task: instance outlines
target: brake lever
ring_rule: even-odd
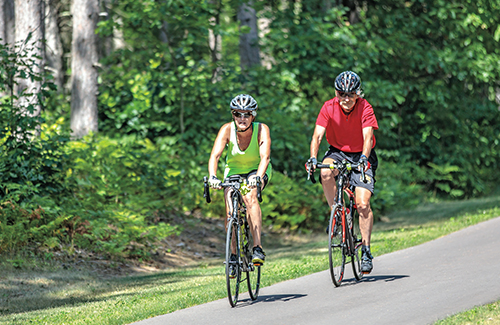
[[[361,163],[360,165],[361,169],[361,174],[362,180],[365,184],[366,183],[368,182],[366,176],[365,171],[365,167],[364,163]]]
[[[203,181],[204,179],[204,195],[203,195],[206,200],[207,203],[210,203],[211,201],[210,194],[210,190],[208,184],[208,180],[207,176],[204,176]]]
[[[315,176],[314,178],[314,173],[313,168],[312,170],[313,164],[310,162],[306,162],[306,169],[308,173],[307,180],[311,180],[311,181],[313,184],[316,183]]]
[[[260,204],[262,202],[261,189],[261,180],[260,176],[256,176],[257,186],[257,197]]]

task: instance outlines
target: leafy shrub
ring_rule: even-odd
[[[4,202],[0,208],[0,252],[7,251],[14,251],[20,247],[31,241],[35,241],[43,239],[43,235],[40,237],[36,236],[32,233],[31,229],[37,226],[42,218],[43,210],[40,208],[30,211],[21,208],[10,202]]]
[[[420,170],[420,168],[414,164],[402,162],[397,163],[390,161],[386,161],[379,156],[379,167],[376,174],[376,180],[374,194],[371,200],[371,206],[374,213],[375,221],[382,215],[395,210],[413,207],[427,200],[429,196],[422,185],[415,181],[415,170]]]
[[[139,140],[134,137],[115,140],[106,137],[89,135],[81,141],[71,142],[68,147],[68,153],[74,163],[73,169],[68,170],[68,181],[80,206],[74,213],[79,213],[79,218],[87,223],[87,231],[75,238],[75,243],[83,247],[117,257],[149,257],[152,250],[159,245],[162,239],[178,231],[177,226],[168,224],[168,215],[177,211],[178,203],[178,195],[176,191],[179,174],[177,170],[169,168],[171,157],[163,155],[153,143],[147,139]]]
[[[43,76],[33,71],[30,66],[31,58],[26,51],[21,50],[17,53],[5,45],[0,44],[0,92],[4,95],[0,101],[0,200],[16,203],[26,203],[38,196],[57,195],[64,191],[62,178],[65,161],[63,147],[69,139],[67,132],[47,132],[42,127],[44,120],[40,115],[34,114],[37,108],[43,107],[45,97],[51,94],[53,86],[50,82],[42,83],[40,93],[32,93],[22,90],[19,94],[15,94],[14,90],[19,80],[26,79],[36,80],[42,82]]]
[[[15,79],[20,78],[44,79],[27,67],[28,60],[23,52],[15,53],[0,43],[0,71],[1,81],[0,92],[10,94],[1,98],[0,106],[0,252],[17,250],[27,245],[44,250],[56,250],[74,246],[99,252],[114,257],[149,257],[152,250],[161,244],[161,240],[177,231],[175,226],[171,226],[166,222],[170,213],[177,211],[181,201],[175,191],[181,179],[177,161],[172,167],[172,156],[163,154],[148,140],[137,141],[133,138],[125,138],[119,141],[90,136],[84,141],[69,142],[69,132],[64,118],[58,118],[50,114],[35,115],[35,107],[42,107],[45,102],[55,105],[59,102],[49,84],[42,86],[42,92],[38,94],[21,93],[19,98],[14,95]],[[44,115],[50,116],[52,124],[45,124]]]
[[[291,230],[305,229],[315,229],[327,223],[328,208],[320,185],[307,184],[305,178],[299,182],[280,173],[274,173],[270,184],[265,190],[263,195],[264,201],[261,205],[263,214],[263,224],[275,230],[283,228],[287,228]]]

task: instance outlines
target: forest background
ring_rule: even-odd
[[[379,124],[376,149],[380,160],[373,204],[376,220],[394,209],[411,207],[426,201],[470,198],[485,195],[498,186],[500,161],[500,0],[366,0],[257,0],[246,2],[235,0],[70,0],[0,0],[0,253],[51,256],[56,252],[71,255],[84,249],[114,259],[152,260],[158,250],[165,248],[165,239],[182,231],[172,220],[200,215],[222,219],[224,208],[221,193],[214,193],[214,202],[208,206],[202,196],[202,181],[214,140],[220,126],[231,119],[228,103],[238,93],[249,93],[260,103],[257,120],[267,124],[271,129],[273,178],[264,194],[263,217],[266,230],[304,232],[324,228],[326,213],[321,187],[306,182],[304,164],[309,157],[309,142],[321,104],[334,96],[333,80],[341,71],[352,70],[360,74],[365,98],[373,105]]]

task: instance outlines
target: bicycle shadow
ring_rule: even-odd
[[[260,303],[273,302],[286,302],[297,299],[303,298],[307,296],[307,294],[277,294],[275,295],[260,295],[256,300],[252,300],[248,297],[243,299],[240,298],[236,307],[234,308],[240,308],[250,306],[254,304]],[[354,278],[344,279],[341,285],[343,287],[347,286],[351,286],[361,284],[364,282],[375,282],[379,281],[390,282],[410,277],[409,275],[378,275],[366,276],[366,275],[359,281]]]
[[[356,280],[355,278],[345,279],[342,281],[342,285],[354,285],[359,284],[363,282],[377,282],[379,281],[390,282],[410,277],[409,275],[379,275],[369,276],[365,275],[360,281]]]
[[[277,294],[275,295],[259,295],[257,299],[258,300],[252,300],[249,298],[242,299],[238,301],[236,308],[241,307],[243,307],[251,305],[258,303],[273,302],[287,302],[293,300],[302,298],[307,296],[307,294]]]

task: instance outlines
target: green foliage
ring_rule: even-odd
[[[137,140],[133,137],[117,140],[89,135],[84,140],[70,143],[69,154],[75,166],[68,171],[69,175],[68,180],[74,189],[74,194],[80,205],[74,213],[80,213],[79,217],[85,225],[85,231],[75,238],[75,243],[85,248],[91,248],[111,256],[128,257],[149,257],[156,247],[161,244],[161,240],[177,231],[177,226],[167,223],[171,214],[182,213],[177,207],[183,206],[183,199],[177,194],[182,178],[178,170],[170,165],[172,158],[164,154],[148,140]]]
[[[309,155],[309,144],[319,110],[324,102],[334,96],[333,81],[338,72],[349,69],[358,72],[362,78],[365,97],[373,105],[379,124],[376,136],[380,162],[372,207],[377,215],[432,199],[473,197],[487,193],[498,181],[500,129],[500,116],[495,98],[500,78],[500,20],[498,3],[484,0],[451,2],[443,0],[395,1],[375,0],[356,10],[320,0],[293,2],[253,2],[259,18],[267,18],[269,23],[259,41],[264,66],[241,69],[237,50],[240,34],[247,32],[235,18],[239,1],[166,1],[124,0],[110,2],[109,18],[99,23],[98,33],[104,36],[123,35],[124,44],[101,61],[99,103],[99,135],[91,135],[81,141],[68,142],[69,101],[64,94],[56,96],[50,83],[43,85],[40,95],[14,91],[17,79],[51,80],[49,76],[36,75],[31,68],[33,60],[19,47],[14,51],[0,44],[0,145],[0,195],[4,206],[2,228],[21,234],[15,238],[2,237],[2,246],[10,249],[34,242],[49,253],[64,246],[77,246],[117,257],[147,257],[160,245],[163,238],[178,231],[170,222],[173,215],[181,215],[200,208],[208,215],[220,217],[225,213],[222,196],[216,192],[213,205],[205,205],[201,196],[201,181],[206,172],[211,147],[221,125],[231,120],[228,103],[237,93],[251,93],[259,103],[258,121],[266,123],[271,129],[274,176],[264,194],[263,212],[265,225],[274,229],[322,228],[327,211],[320,185],[305,184],[303,164]],[[40,218],[32,221],[23,217],[41,209]],[[223,43],[218,54],[212,41],[217,35]],[[41,115],[33,116],[36,107],[42,107]],[[327,148],[324,140],[319,154]]]
[[[47,224],[47,215],[41,207],[31,210],[24,209],[10,202],[5,202],[0,209],[0,252],[11,251],[15,251],[29,243],[33,244],[38,243],[42,246],[48,247],[47,243],[50,242],[53,234],[59,225],[53,228],[54,222]]]
[[[263,57],[270,58],[269,67],[255,67],[242,73],[235,50],[238,44],[238,24],[234,19],[238,3],[231,1],[215,3],[185,1],[183,6],[173,2],[123,1],[116,3],[110,19],[100,24],[100,32],[109,35],[113,29],[121,29],[127,45],[104,60],[100,100],[102,129],[107,134],[132,134],[149,139],[172,156],[171,165],[178,166],[184,181],[183,194],[178,195],[180,207],[191,209],[199,203],[189,206],[180,202],[198,202],[199,185],[205,169],[212,143],[219,127],[229,120],[227,104],[236,93],[247,92],[255,96],[260,105],[258,120],[270,126],[272,141],[272,161],[274,169],[283,175],[283,185],[301,183],[304,176],[303,163],[309,156],[309,143],[317,114],[323,102],[333,97],[333,80],[340,71],[351,69],[361,74],[366,99],[374,106],[380,128],[376,133],[378,150],[381,161],[373,206],[377,213],[385,213],[400,206],[414,206],[418,201],[436,197],[468,197],[486,193],[498,177],[494,171],[498,168],[500,123],[498,111],[493,101],[494,83],[499,79],[498,58],[498,17],[489,13],[498,9],[496,3],[463,1],[459,4],[433,0],[396,2],[376,1],[359,11],[359,22],[350,23],[352,8],[334,6],[325,11],[325,1],[315,0],[293,4],[288,2],[266,6],[263,2],[254,3],[259,15],[271,22],[260,42]],[[262,208],[274,228],[285,227],[299,228],[321,223],[323,216],[310,206],[322,197],[308,186],[305,193],[295,185],[283,192],[274,190],[273,180],[267,190],[271,199]],[[213,48],[208,47],[210,30],[222,38],[222,57],[214,61]],[[217,203],[204,211],[211,215],[223,215],[224,205]],[[324,142],[320,151],[327,149]]]
[[[380,159],[379,164],[384,167],[377,169],[376,178],[376,184],[373,198],[371,201],[371,206],[376,219],[381,216],[393,211],[413,207],[426,200],[428,196],[424,190],[424,186],[414,179],[414,175],[420,173],[425,173],[425,169],[419,167],[412,163],[406,162],[401,162],[397,163],[387,160]]]
[[[30,79],[42,82],[51,79],[33,71],[33,57],[28,54],[29,50],[19,45],[13,48],[0,44],[0,92],[6,95],[0,100],[0,220],[0,253],[7,250],[14,251],[28,244],[41,247],[54,247],[53,243],[60,234],[63,221],[56,219],[54,215],[45,211],[45,207],[58,206],[58,197],[67,195],[68,191],[65,185],[65,175],[63,171],[68,163],[64,150],[65,145],[70,138],[62,126],[63,118],[50,125],[45,124],[43,116],[35,114],[38,107],[42,109],[54,88],[50,83],[42,83],[40,93],[30,93],[25,90],[18,91],[18,81]]]
[[[283,228],[292,230],[303,229],[316,229],[321,228],[327,223],[328,209],[321,187],[317,185],[307,184],[305,178],[299,183],[294,180],[279,173],[274,173],[273,177],[269,185],[263,193],[264,202],[261,204],[263,217],[263,225],[269,227],[274,230],[279,230]]]
[[[182,200],[175,189],[182,180],[177,170],[169,168],[169,157],[160,155],[158,149],[147,141],[119,141],[90,136],[82,141],[69,143],[66,148],[68,159],[73,161],[73,165],[60,173],[64,175],[64,187],[73,189],[72,193],[58,198],[57,203],[48,197],[34,196],[30,200],[41,205],[33,210],[22,208],[17,204],[4,200],[4,206],[0,211],[0,251],[14,251],[26,245],[32,245],[49,255],[51,251],[74,247],[100,253],[113,258],[142,258],[149,259],[159,246],[162,246],[161,240],[178,231],[177,227],[168,223],[171,214],[183,213],[176,206],[182,206]]]
[[[222,94],[220,86],[216,87],[212,86],[212,76],[217,66],[207,59],[205,47],[208,42],[209,17],[213,6],[205,2],[193,4],[197,10],[193,12],[192,7],[179,4],[173,1],[153,3],[149,1],[120,1],[114,9],[115,16],[100,25],[100,32],[105,33],[115,28],[121,28],[129,48],[116,51],[103,61],[107,68],[102,74],[103,79],[100,101],[103,106],[101,117],[101,130],[126,134],[135,134],[152,139],[164,136],[170,144],[180,139],[193,142],[193,132],[199,130],[200,114],[214,122],[221,121],[213,115],[221,106],[225,107],[233,94]],[[226,80],[227,90],[231,89],[231,80]]]
[[[65,143],[69,139],[67,133],[59,132],[46,132],[43,117],[35,115],[36,107],[43,107],[44,97],[49,94],[52,88],[50,83],[42,84],[40,93],[31,94],[23,90],[20,94],[14,93],[14,89],[18,86],[16,80],[27,79],[42,81],[42,76],[31,70],[32,58],[23,50],[19,49],[19,53],[4,45],[0,44],[0,92],[6,94],[0,101],[0,198],[4,201],[8,200],[19,203],[33,201],[33,196],[56,195],[63,191],[61,172],[65,163],[65,157],[62,149]]]
[[[315,104],[301,107],[315,117],[323,101],[333,97],[333,80],[340,71],[352,69],[361,75],[367,100],[374,106],[380,128],[376,133],[378,148],[384,161],[406,165],[415,164],[408,172],[416,171],[410,178],[437,195],[458,197],[478,195],[485,192],[498,178],[496,171],[500,157],[497,149],[500,123],[497,106],[493,101],[496,84],[500,78],[498,40],[498,17],[490,14],[498,9],[498,3],[485,1],[478,2],[414,1],[397,2],[377,1],[370,4],[358,23],[352,24],[348,22],[349,8],[335,7],[325,13],[322,1],[310,1],[299,6],[290,6],[274,14],[269,33],[264,40],[264,51],[277,62],[274,68],[283,75],[285,71],[293,71],[298,86],[292,90],[298,97]],[[309,130],[311,134],[314,120],[310,118]]]
[[[148,141],[136,142],[134,138],[124,139],[120,142],[104,138],[89,137],[88,141],[69,142],[69,135],[64,118],[55,118],[50,114],[34,115],[35,106],[49,102],[52,106],[60,102],[50,87],[44,87],[43,93],[31,95],[25,92],[14,96],[15,84],[20,78],[43,79],[29,69],[24,52],[16,53],[1,44],[1,62],[2,90],[11,94],[2,98],[0,114],[0,204],[0,252],[17,251],[28,244],[49,257],[54,250],[79,248],[99,252],[112,257],[134,257],[149,258],[164,238],[176,232],[176,227],[166,223],[169,214],[178,212],[183,200],[176,194],[182,180],[178,166],[171,166],[171,155],[163,156],[157,147]],[[53,124],[45,124],[44,115],[49,117]]]

